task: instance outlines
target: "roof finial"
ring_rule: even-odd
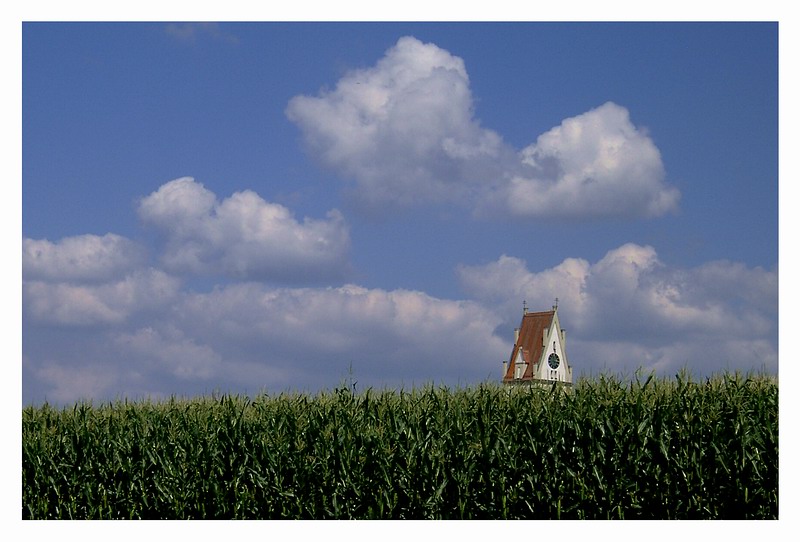
[[[527,308],[527,303],[524,299],[523,302],[523,315],[527,314],[528,309]]]
[[[558,297],[556,297],[555,300],[553,307],[553,310],[557,310],[558,306]]]

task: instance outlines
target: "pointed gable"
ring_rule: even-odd
[[[523,315],[518,337],[511,353],[510,362],[503,380],[506,381],[515,380],[515,367],[521,351],[523,361],[527,364],[521,379],[526,380],[532,379],[535,369],[535,365],[540,361],[544,344],[544,334],[550,330],[555,314],[555,309],[550,311],[527,313]]]

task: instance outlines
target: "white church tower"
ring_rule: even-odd
[[[569,385],[573,384],[573,377],[566,353],[566,332],[560,326],[558,315],[557,299],[551,310],[542,312],[528,312],[524,303],[521,326],[515,332],[515,342],[508,362],[504,362],[503,384],[509,384],[549,384],[555,381]]]

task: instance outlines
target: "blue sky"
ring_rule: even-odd
[[[765,23],[25,23],[22,30],[22,403],[193,395],[218,390],[238,393],[333,388],[352,373],[359,386],[466,385],[499,378],[526,300],[532,310],[546,310],[558,298],[561,323],[567,330],[567,352],[576,375],[647,370],[670,376],[685,366],[698,377],[727,369],[778,371],[778,24]]]

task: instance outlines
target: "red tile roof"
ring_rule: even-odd
[[[529,380],[533,378],[534,364],[538,363],[543,349],[543,333],[550,328],[555,314],[555,309],[550,311],[529,313],[524,314],[522,320],[519,331],[519,337],[513,348],[503,381],[514,380],[514,367],[518,351],[522,348],[523,359],[528,364],[521,380]]]

